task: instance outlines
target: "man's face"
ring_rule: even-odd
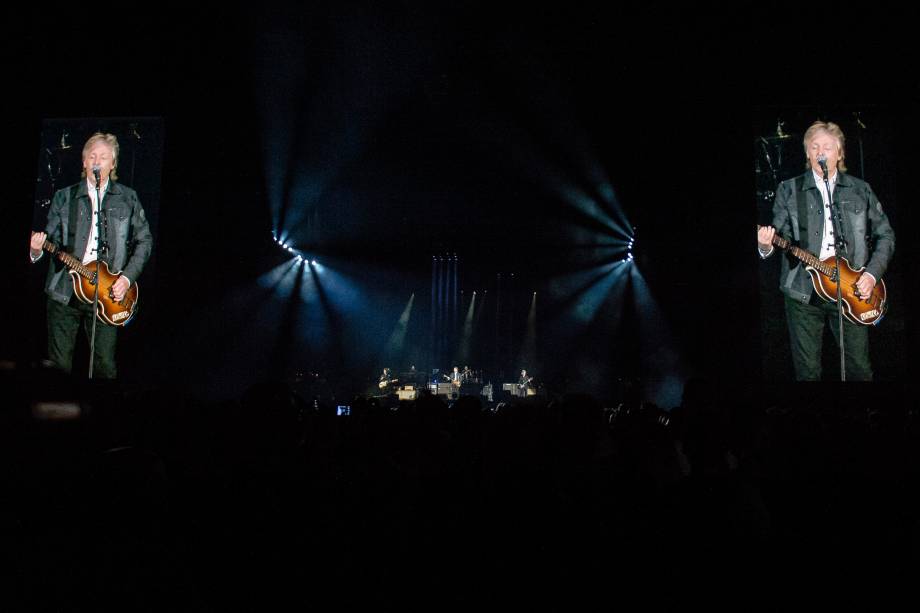
[[[94,165],[98,165],[100,169],[100,179],[103,184],[107,182],[110,174],[114,167],[115,162],[113,149],[107,144],[103,142],[96,142],[83,158],[83,167],[87,177],[94,183],[94,175],[92,169]]]
[[[811,167],[820,177],[823,172],[818,161],[818,156],[823,153],[827,158],[826,163],[828,170],[828,176],[832,176],[835,174],[838,162],[840,160],[839,143],[837,139],[827,132],[819,131],[808,144],[807,155]]]

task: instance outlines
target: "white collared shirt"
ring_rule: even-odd
[[[82,259],[82,263],[87,264],[98,259],[96,251],[97,247],[98,233],[98,226],[97,221],[99,206],[96,197],[96,191],[95,187],[87,177],[86,181],[88,191],[92,206],[91,231]],[[104,200],[106,191],[109,183],[107,180],[100,190],[100,197]]]
[[[823,232],[820,251],[818,257],[822,260],[835,254],[834,241],[833,225],[831,217],[831,210],[830,201],[824,181],[823,177],[813,171],[815,182],[822,197],[823,205]],[[840,173],[836,172],[828,180],[832,196],[835,189],[836,181]]]

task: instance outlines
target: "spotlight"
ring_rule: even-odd
[[[317,263],[315,259],[311,260],[311,265],[315,266]]]

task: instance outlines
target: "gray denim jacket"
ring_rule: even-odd
[[[843,208],[843,233],[848,245],[844,255],[853,269],[857,270],[863,267],[879,281],[884,275],[895,249],[895,235],[881,204],[867,182],[838,171],[833,199]],[[778,186],[773,208],[773,225],[780,235],[816,255],[820,254],[824,220],[823,201],[812,171],[808,170],[804,175],[783,181]],[[780,279],[780,290],[795,300],[807,302],[813,290],[810,277],[798,259],[783,257]],[[800,219],[800,199],[806,213],[806,219]]]
[[[113,273],[120,272],[130,279],[132,283],[136,282],[151,254],[153,240],[145,214],[135,190],[111,180],[102,200],[107,222],[109,252],[102,257]],[[49,239],[81,260],[91,233],[92,205],[88,194],[86,180],[57,191],[53,198],[45,231]],[[72,282],[68,273],[69,268],[51,257],[45,288],[46,293],[54,300],[61,303],[67,303],[72,295]],[[76,199],[76,229],[73,245],[67,245],[70,227],[71,202]]]

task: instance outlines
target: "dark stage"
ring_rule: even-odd
[[[836,54],[776,16],[736,17],[690,9],[465,6],[327,6],[191,9],[108,16],[100,42],[90,42],[97,17],[90,12],[33,16],[15,35],[7,134],[17,153],[9,158],[2,257],[21,295],[3,302],[2,379],[13,405],[4,412],[5,489],[19,501],[2,514],[13,557],[23,563],[19,595],[40,609],[73,610],[125,600],[127,609],[175,610],[177,598],[200,610],[254,609],[267,600],[398,604],[423,601],[418,581],[441,594],[441,604],[468,606],[496,596],[540,602],[540,584],[561,607],[569,585],[580,595],[601,596],[606,582],[713,580],[707,571],[764,587],[781,559],[795,572],[894,581],[918,558],[919,527],[914,295],[911,282],[919,83],[900,66],[907,44],[892,19],[863,18],[862,33]],[[892,302],[885,321],[869,334],[875,384],[837,384],[833,345],[826,345],[824,383],[794,384],[775,266],[757,258],[754,225],[768,221],[775,180],[801,171],[802,133],[818,117],[844,126],[851,172],[868,180],[885,205],[898,241],[886,278]],[[153,256],[140,277],[140,311],[118,338],[118,382],[68,380],[46,368],[45,262],[31,265],[25,252],[28,229],[41,230],[52,190],[78,180],[80,146],[97,128],[115,132],[122,143],[121,179],[137,189],[154,234]],[[467,364],[477,373],[473,393],[398,401],[411,366],[422,390]],[[532,396],[500,394],[524,368],[535,377]],[[384,366],[403,379],[385,390],[376,384]],[[31,574],[48,563],[50,586]],[[886,560],[869,569],[865,555]]]

